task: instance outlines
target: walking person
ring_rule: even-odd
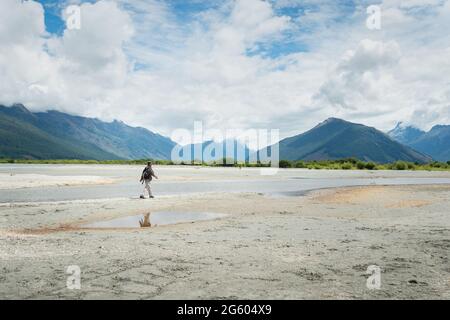
[[[143,171],[141,175],[140,182],[144,184],[144,189],[142,194],[139,198],[145,198],[145,191],[147,190],[149,197],[150,198],[154,198],[154,197],[151,191],[150,183],[153,177],[158,178],[155,174],[152,168],[152,163],[149,161]]]

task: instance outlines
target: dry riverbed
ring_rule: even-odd
[[[192,195],[161,197],[153,200],[121,199],[9,204],[0,206],[0,299],[68,298],[86,299],[101,298],[123,298],[150,299],[189,298],[322,299],[386,298],[391,299],[416,298],[450,299],[450,213],[450,185],[431,186],[375,186],[320,190],[308,193],[305,197],[271,197],[257,193]],[[86,223],[157,211],[224,213],[228,215],[217,220],[133,229],[91,230],[79,227]],[[81,290],[66,289],[66,268],[75,264],[81,268]],[[381,267],[381,289],[369,290],[366,286],[366,271],[369,264]]]

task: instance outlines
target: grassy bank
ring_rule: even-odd
[[[2,158],[4,159],[0,159],[0,163],[21,164],[99,164],[122,165],[141,165],[147,163],[148,159],[132,160],[91,160],[69,159],[49,159],[45,160],[41,159],[6,159]],[[172,165],[173,163],[168,160],[150,160],[154,163],[160,165]]]
[[[315,161],[295,161],[281,160],[279,164],[280,168],[295,168],[339,170],[413,170],[442,171],[450,171],[450,161],[444,162],[435,162],[423,164],[401,161],[391,163],[383,164],[362,161],[352,158],[347,159]],[[145,165],[149,159],[129,160],[93,160],[61,159],[41,160],[33,159],[6,159],[2,158],[0,163],[21,164],[98,164],[121,165]],[[224,166],[233,167],[267,167],[267,164],[257,163],[251,163],[237,162],[225,164],[225,160],[222,162],[203,163],[196,161],[189,163],[176,163],[183,165],[192,165],[201,166],[220,167]],[[155,165],[175,165],[175,163],[169,160],[154,160],[150,159]]]
[[[435,162],[424,164],[415,163],[403,161],[398,161],[391,163],[381,164],[373,162],[366,162],[351,158],[349,159],[316,161],[293,161],[281,160],[279,166],[282,168],[296,168],[319,169],[344,170],[407,170],[450,171],[450,161],[446,162]]]

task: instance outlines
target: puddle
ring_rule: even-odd
[[[198,221],[215,220],[227,216],[227,214],[202,212],[155,212],[150,214],[150,213],[124,217],[110,220],[99,221],[79,226],[82,228],[103,228],[107,229],[118,228],[130,228],[151,227],[155,226],[194,222]]]
[[[303,190],[305,191],[293,191],[277,192],[273,192],[267,193],[264,195],[275,198],[292,197],[300,197],[305,196],[308,192],[308,190]]]

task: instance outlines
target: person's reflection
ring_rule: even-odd
[[[150,213],[146,213],[148,214],[144,214],[143,219],[140,219],[139,221],[140,227],[151,227],[150,218]]]

